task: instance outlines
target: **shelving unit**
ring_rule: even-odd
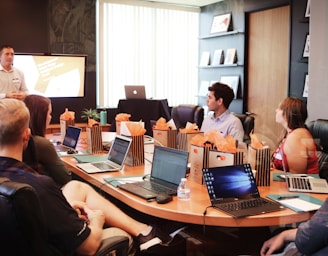
[[[204,52],[210,52],[210,64],[205,66],[203,65],[198,66],[199,78],[199,89],[202,81],[209,81],[209,83],[216,81],[220,81],[221,76],[239,76],[239,80],[238,91],[236,99],[231,103],[230,108],[233,112],[239,113],[243,113],[243,105],[244,83],[244,51],[245,47],[244,40],[244,31],[238,29],[230,31],[207,35],[203,35],[199,37],[199,51],[200,53],[199,60],[201,60],[202,54]],[[236,47],[236,52],[237,58],[236,63],[230,64],[211,65],[214,55],[214,51],[218,49],[222,49],[224,53],[224,60],[226,57],[227,49]],[[197,95],[198,99],[198,104],[204,106],[206,105],[206,97],[201,95]]]

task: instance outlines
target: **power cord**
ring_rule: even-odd
[[[213,208],[213,206],[211,205],[209,206],[207,206],[204,211],[203,214],[203,234],[205,235],[206,230],[204,229],[206,228],[205,217],[207,213],[207,209],[209,208]]]

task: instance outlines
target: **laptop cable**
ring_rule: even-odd
[[[206,232],[205,227],[206,229],[205,217],[207,213],[207,209],[209,208],[213,208],[213,206],[211,205],[209,206],[207,206],[204,211],[203,214],[203,232],[204,236]]]

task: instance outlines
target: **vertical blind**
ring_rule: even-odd
[[[199,15],[198,11],[181,8],[162,8],[157,5],[153,7],[151,3],[140,5],[122,4],[107,0],[98,0],[97,6],[97,103],[98,107],[117,107],[119,99],[125,98],[124,85],[145,85],[147,98],[167,99],[171,107],[183,103],[197,104],[198,72],[197,66],[198,62],[198,45]]]

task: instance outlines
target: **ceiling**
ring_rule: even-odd
[[[225,0],[151,0],[151,2],[156,2],[167,3],[180,5],[189,6],[193,6],[200,7],[208,5],[219,2],[223,1]]]

